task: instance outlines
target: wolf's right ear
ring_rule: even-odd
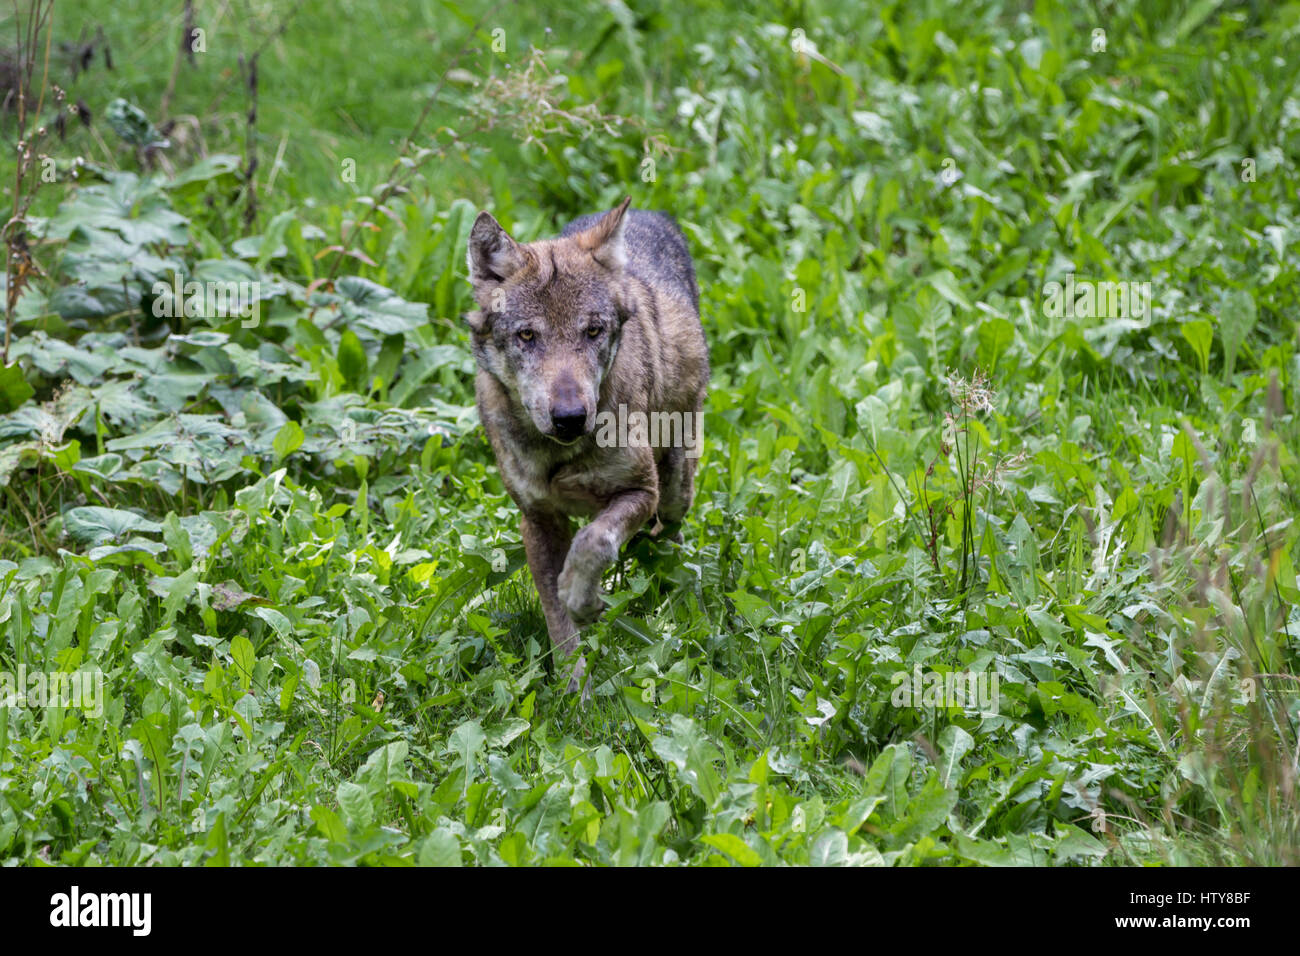
[[[467,259],[470,276],[475,285],[486,282],[503,282],[525,265],[525,256],[522,248],[488,212],[482,211],[476,219],[469,235]]]

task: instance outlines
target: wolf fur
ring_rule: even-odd
[[[701,414],[709,374],[707,348],[698,309],[699,290],[685,238],[669,215],[630,208],[627,198],[612,211],[575,219],[558,237],[525,244],[517,243],[488,212],[480,212],[470,232],[467,260],[478,310],[468,316],[477,369],[477,407],[507,490],[520,509],[523,543],[552,641],[559,655],[570,660],[570,690],[590,691],[583,683],[585,660],[576,652],[578,626],[596,619],[604,608],[600,581],[629,537],[655,518],[651,534],[680,522],[693,500],[696,457],[682,447],[596,441],[597,417],[618,412]],[[591,519],[574,533],[574,519]]]

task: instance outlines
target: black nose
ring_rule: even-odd
[[[585,430],[587,411],[582,405],[562,406],[558,405],[553,407],[551,413],[552,423],[556,436],[562,439],[567,440],[579,437]]]

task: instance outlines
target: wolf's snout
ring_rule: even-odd
[[[581,436],[585,431],[587,416],[587,409],[582,404],[555,404],[551,410],[551,420],[556,437],[567,441]]]

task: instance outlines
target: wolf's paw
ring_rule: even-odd
[[[597,527],[588,524],[575,536],[557,583],[558,594],[573,620],[580,624],[588,623],[598,618],[605,605],[601,595],[600,582],[603,572],[617,559],[617,541]]]
[[[558,594],[573,621],[580,625],[587,624],[597,619],[604,609],[605,605],[598,582],[592,583],[575,580],[577,575],[570,575],[566,581],[567,565],[566,571],[561,573],[558,584]]]

